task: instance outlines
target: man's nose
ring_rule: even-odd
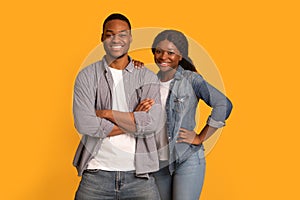
[[[120,41],[119,35],[115,34],[117,35],[113,35],[112,38],[112,42],[116,42]]]

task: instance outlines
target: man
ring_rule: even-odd
[[[74,164],[78,171],[78,175],[82,177],[75,199],[79,200],[100,199],[135,199],[156,200],[160,198],[151,172],[158,171],[159,165],[154,135],[160,123],[161,111],[158,80],[156,75],[146,68],[140,69],[135,69],[131,59],[127,54],[132,40],[130,22],[126,17],[120,14],[112,14],[103,22],[103,31],[101,39],[103,43],[106,54],[103,59],[83,69],[78,75],[75,82],[73,108],[75,127],[82,136],[74,160]]]

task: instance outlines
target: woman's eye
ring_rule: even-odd
[[[170,52],[169,50],[168,55],[172,55],[176,53],[173,52]]]

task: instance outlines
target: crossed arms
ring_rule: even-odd
[[[78,75],[75,82],[73,101],[73,111],[75,127],[80,134],[87,135],[94,137],[104,138],[108,136],[112,136],[122,134],[126,132],[136,135],[146,135],[154,132],[158,128],[158,124],[160,124],[161,110],[159,91],[159,85],[154,82],[157,81],[156,75],[151,76],[151,80],[153,84],[145,84],[142,88],[141,100],[133,112],[122,112],[111,110],[96,110],[95,105],[97,93],[97,86],[98,82],[94,73],[94,68],[89,68],[81,71]],[[149,101],[153,98],[154,102]]]
[[[114,123],[114,126],[112,130],[108,135],[109,136],[113,136],[123,134],[127,132],[136,132],[136,125],[135,121],[134,114],[133,112],[122,112],[111,110],[96,110],[96,116],[102,118],[106,119]],[[145,100],[141,101],[134,111],[135,112],[148,112],[154,104],[155,103],[153,99],[143,99]]]

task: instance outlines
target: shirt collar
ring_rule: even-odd
[[[128,71],[129,72],[133,72],[134,68],[133,61],[132,63],[132,58],[129,56],[128,55],[129,63],[124,70]],[[102,61],[106,71],[110,70],[109,69],[108,63],[107,62],[105,58],[105,56],[103,56],[102,59]]]

